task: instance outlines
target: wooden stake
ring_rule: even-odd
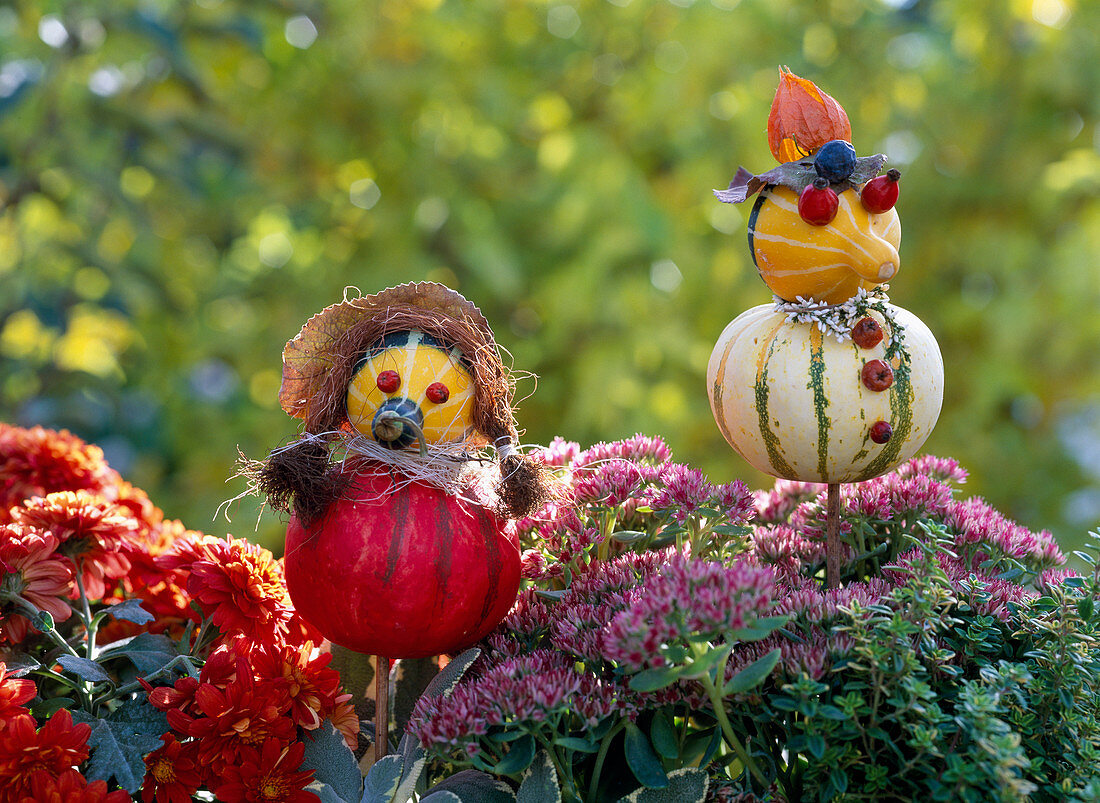
[[[827,518],[826,541],[826,579],[828,588],[837,588],[840,584],[840,553],[841,549],[840,536],[840,485],[836,483],[829,483],[827,489]]]
[[[388,753],[389,690],[389,678],[391,662],[389,658],[376,656],[375,701],[375,744],[374,755],[376,763]]]

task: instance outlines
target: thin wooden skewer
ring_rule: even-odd
[[[388,754],[389,687],[390,659],[380,656],[376,656],[375,701],[375,734],[374,757],[376,762]]]
[[[840,486],[836,483],[829,483],[827,489],[827,518],[826,541],[826,581],[829,588],[840,587],[840,552],[841,548],[839,527],[840,521]]]

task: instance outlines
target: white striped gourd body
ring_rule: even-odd
[[[725,327],[708,365],[708,390],[715,419],[729,444],[755,468],[771,475],[793,480],[836,483],[860,481],[884,474],[914,455],[927,439],[938,418],[943,396],[943,361],[934,336],[918,318],[905,310],[888,304],[903,338],[888,354],[892,339],[898,335],[880,313],[870,312],[886,332],[882,342],[869,349],[822,333],[814,323],[790,322],[770,304],[749,309]],[[878,359],[892,364],[894,380],[887,390],[873,391],[861,379],[865,363]],[[893,430],[887,443],[875,443],[871,428],[883,421]]]

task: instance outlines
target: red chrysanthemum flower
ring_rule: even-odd
[[[330,653],[313,657],[313,644],[308,642],[300,647],[288,646],[264,645],[251,653],[250,661],[257,678],[271,680],[284,689],[291,702],[290,715],[295,724],[307,730],[317,729],[325,718],[333,719],[337,709],[351,699],[351,694],[340,694],[340,678],[337,671],[327,668],[332,657]],[[349,721],[345,712],[341,712],[341,724],[350,730],[341,730],[350,748],[354,750],[357,746],[358,720],[355,716]]]
[[[57,553],[58,539],[52,535],[25,529],[18,524],[0,525],[0,642],[20,643],[26,638],[30,625],[27,604],[41,611],[47,611],[57,621],[63,621],[71,615],[71,608],[65,600],[73,586],[73,570],[69,560]]]
[[[109,793],[106,782],[102,780],[90,782],[76,769],[68,769],[55,776],[39,771],[35,773],[29,784],[29,793],[18,799],[17,803],[131,803],[132,799],[125,790],[116,790]]]
[[[169,734],[161,735],[163,745],[145,757],[145,764],[147,769],[141,790],[141,799],[145,803],[190,803],[194,794],[203,780],[197,761],[196,746],[194,742],[182,744]]]
[[[9,521],[9,509],[30,498],[64,490],[84,490],[103,493],[120,481],[119,476],[105,462],[102,450],[81,440],[65,430],[55,431],[37,427],[26,429],[0,423],[0,522]]]
[[[314,793],[304,791],[304,787],[312,781],[313,771],[298,771],[304,755],[304,745],[301,741],[288,746],[275,739],[266,739],[261,749],[247,748],[243,751],[239,765],[226,767],[222,775],[223,782],[214,789],[217,799],[226,803],[315,803],[318,799]]]
[[[86,724],[74,724],[70,712],[61,708],[37,731],[35,720],[29,715],[15,716],[0,734],[0,788],[14,800],[30,793],[32,777],[39,772],[55,777],[86,760],[89,754],[87,742],[92,728]]]
[[[89,599],[102,599],[106,591],[105,578],[120,578],[130,570],[130,563],[122,551],[125,544],[135,538],[141,525],[124,510],[99,496],[82,491],[73,492],[63,491],[28,500],[23,507],[11,510],[14,520],[22,525],[53,534],[60,543],[59,551],[70,558],[82,568],[81,579]],[[71,597],[79,597],[79,591],[74,588]]]
[[[188,567],[187,591],[199,605],[203,613],[227,636],[242,634],[255,641],[285,640],[292,612],[281,569],[269,551],[244,540],[231,538],[227,540],[214,539],[204,540],[195,548],[196,558]],[[156,561],[158,566],[172,568],[178,565],[181,554],[174,550]]]
[[[6,664],[0,661],[0,731],[4,730],[10,720],[19,715],[25,715],[29,712],[22,705],[33,699],[36,693],[36,688],[33,680],[16,678],[8,675]]]
[[[238,656],[236,677],[222,688],[209,682],[201,682],[195,690],[188,712],[176,707],[167,711],[169,725],[178,733],[198,739],[198,757],[201,764],[211,768],[216,774],[223,766],[237,762],[242,748],[261,745],[266,738],[273,737],[287,744],[295,737],[296,729],[293,721],[287,716],[291,704],[285,689],[272,681],[256,681],[245,656]]]

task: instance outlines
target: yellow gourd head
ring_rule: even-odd
[[[900,266],[899,248],[901,235],[900,219],[894,207],[880,214],[868,212],[854,188],[837,193],[838,208],[835,218],[825,225],[812,225],[800,217],[796,192],[779,185],[764,188],[755,203],[748,222],[749,247],[761,277],[776,295],[790,302],[799,297],[838,305],[855,296],[860,288],[869,290],[893,278]]]
[[[474,394],[470,372],[459,349],[448,345],[419,330],[389,333],[359,360],[348,387],[347,398],[348,421],[357,432],[393,449],[407,448],[419,442],[428,445],[462,442],[474,434],[473,419]]]

